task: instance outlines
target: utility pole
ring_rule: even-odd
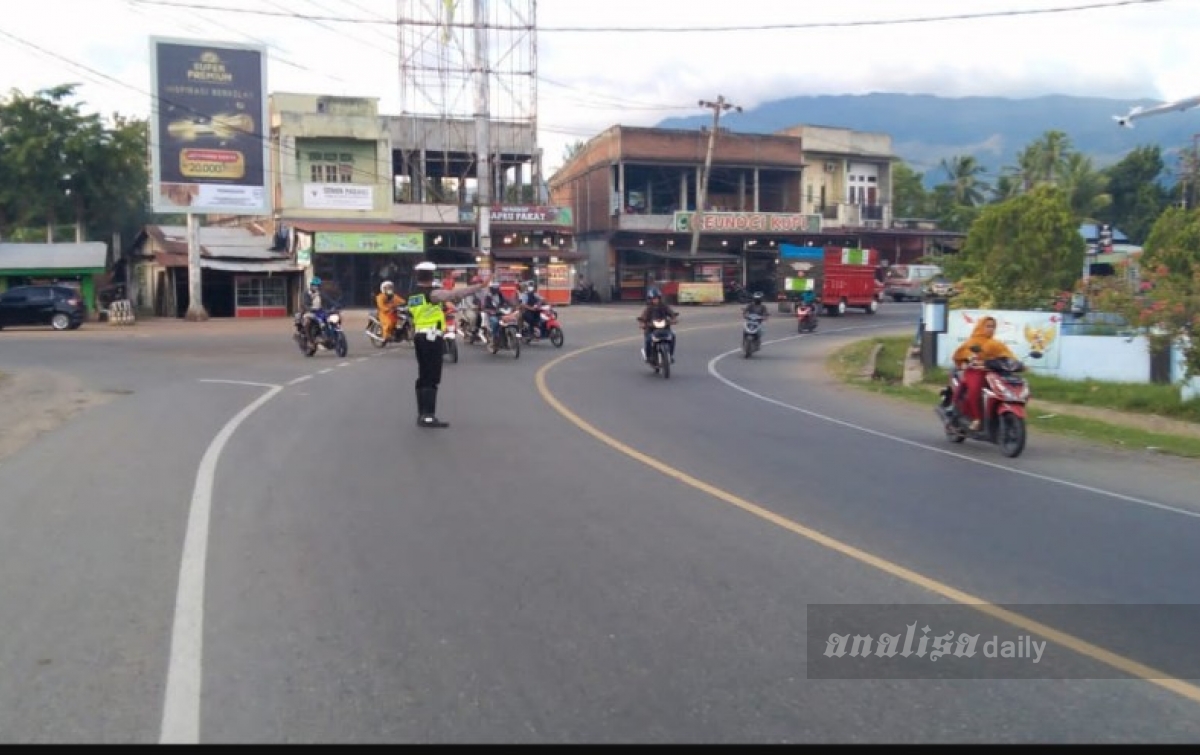
[[[490,135],[489,50],[488,46],[486,4],[485,0],[474,0],[474,32],[476,67],[476,130],[478,241],[481,260],[480,264],[490,281],[495,271],[491,253],[490,219],[492,179],[490,167]]]
[[[733,109],[742,113],[742,106],[735,106],[726,101],[723,95],[719,95],[715,102],[700,100],[698,106],[713,109],[713,123],[709,138],[706,156],[699,187],[696,209],[692,217],[692,234],[690,252],[693,256],[697,254],[702,215],[706,201],[709,177],[721,112]]]

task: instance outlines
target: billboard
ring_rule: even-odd
[[[151,141],[152,183],[152,206],[156,213],[183,213],[243,215],[270,215],[271,193],[268,179],[269,143],[266,70],[267,54],[265,46],[151,37],[152,102]]]

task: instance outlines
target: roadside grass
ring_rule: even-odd
[[[1083,417],[1039,414],[1036,410],[1037,399],[1064,405],[1094,406],[1200,423],[1200,402],[1185,403],[1180,400],[1178,385],[1113,384],[1094,381],[1066,381],[1050,377],[1028,374],[1033,397],[1027,421],[1031,430],[1076,437],[1129,449],[1147,449],[1188,458],[1200,458],[1200,439],[1145,431]],[[903,385],[904,364],[913,339],[909,336],[871,338],[849,344],[830,356],[827,367],[832,374],[849,384],[871,392],[932,406],[938,392],[947,383],[946,370],[936,369],[926,371],[921,382],[912,386]],[[864,374],[872,354],[878,349],[874,371],[870,376]]]

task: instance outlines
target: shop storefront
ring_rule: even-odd
[[[391,280],[399,291],[409,290],[413,277],[413,267],[425,257],[425,234],[418,229],[388,224],[344,223],[323,223],[298,221],[294,227],[294,242],[297,263],[307,268],[310,274],[321,278],[329,294],[339,300],[343,307],[372,307],[382,281]]]
[[[699,251],[693,256],[687,251],[646,250],[638,249],[617,249],[617,279],[621,301],[643,301],[649,288],[658,288],[667,300],[673,302],[677,301],[679,283],[720,283],[723,287],[733,282],[740,282],[742,275],[741,259],[738,255],[718,252]]]
[[[496,251],[494,255],[495,276],[506,292],[514,291],[521,285],[531,280],[535,282],[539,293],[550,303],[557,305],[569,305],[577,271],[576,264],[585,258],[583,254],[572,252],[557,252],[551,255],[509,251]]]

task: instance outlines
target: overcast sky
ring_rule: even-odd
[[[707,113],[696,102],[722,96],[745,108],[789,96],[882,92],[964,96],[1028,97],[1047,94],[1169,100],[1200,94],[1200,0],[841,0],[834,2],[811,0],[537,0],[537,116],[548,175],[560,164],[565,145],[615,125],[653,125],[663,118]],[[446,0],[155,0],[5,0],[0,18],[0,91],[31,92],[60,83],[79,82],[85,111],[147,116],[150,112],[149,36],[160,36],[269,45],[269,90],[378,97],[383,114],[400,112],[401,81],[396,31],[383,23],[341,23],[329,17],[382,21],[403,14],[436,14]],[[533,0],[486,0],[503,18],[534,5]],[[1007,12],[994,17],[917,21],[939,16],[969,16]],[[458,17],[469,16],[473,0],[459,0]],[[789,27],[739,30],[733,27]]]

